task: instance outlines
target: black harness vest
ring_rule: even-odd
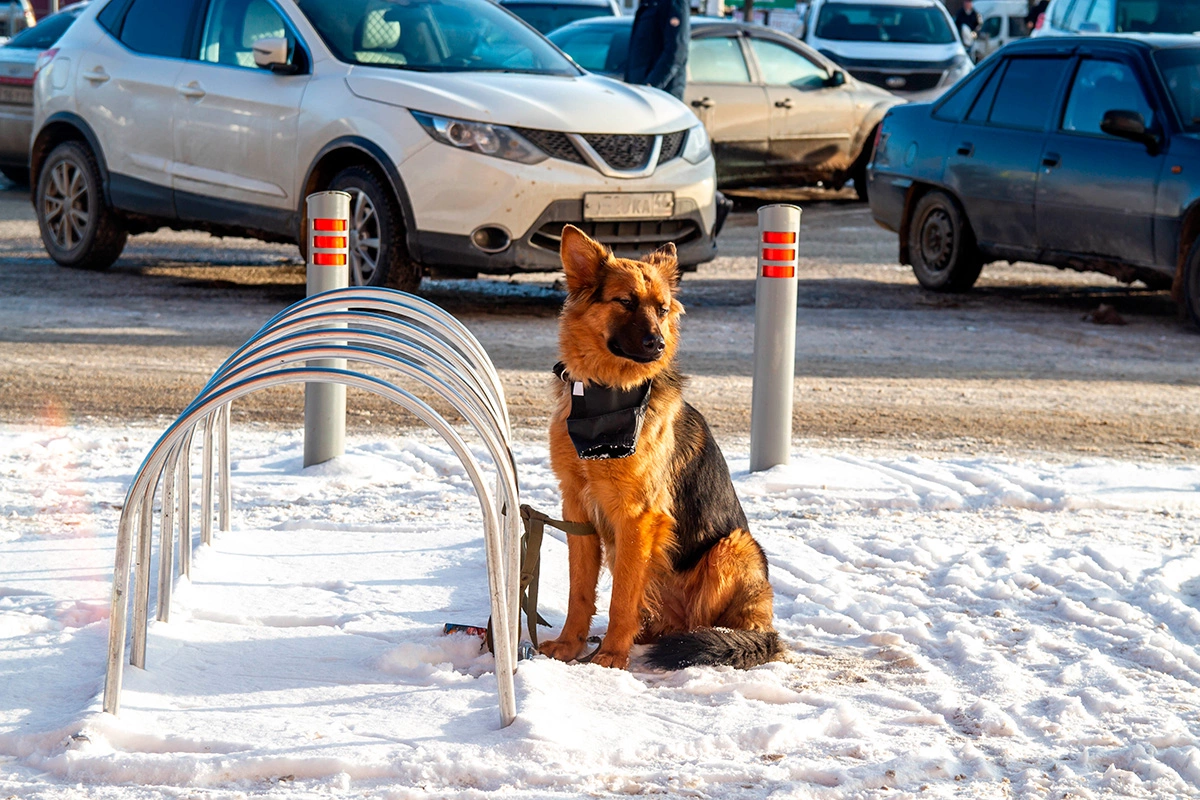
[[[560,362],[554,366],[554,373],[567,384],[571,392],[571,411],[566,423],[569,436],[580,459],[591,460],[625,458],[634,454],[649,402],[653,380],[629,390],[623,390],[600,385],[590,385],[573,379],[566,373],[564,364]]]

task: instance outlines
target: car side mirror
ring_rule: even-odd
[[[1159,136],[1146,128],[1144,117],[1139,112],[1127,110],[1109,110],[1104,113],[1100,128],[1106,134],[1144,144],[1151,155],[1157,155],[1160,142]]]
[[[256,66],[283,74],[294,74],[297,70],[288,57],[288,51],[289,47],[287,39],[282,37],[265,37],[255,41],[252,46],[253,55]]]
[[[846,81],[845,73],[840,70],[835,70],[826,80],[825,85],[828,87],[836,87],[844,85]]]

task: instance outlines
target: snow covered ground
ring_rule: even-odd
[[[536,658],[518,667],[518,721],[499,730],[492,662],[472,636],[440,634],[443,622],[483,623],[488,609],[478,506],[450,451],[430,436],[353,442],[345,459],[304,471],[299,433],[235,426],[234,530],[195,552],[192,582],[177,587],[171,623],[151,625],[146,672],[127,667],[121,717],[99,713],[115,528],[126,485],[159,429],[0,425],[0,797],[571,797],[616,794],[736,798],[1200,796],[1200,467],[1188,465],[932,458],[799,449],[791,466],[750,476],[743,441],[726,448],[754,532],[769,554],[778,628],[792,649],[792,659],[747,671],[698,667],[675,673],[621,672]],[[543,443],[526,441],[517,452],[524,501],[556,513],[560,504]],[[547,541],[541,597],[546,617],[561,625],[566,601],[566,545]]]

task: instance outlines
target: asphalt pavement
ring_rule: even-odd
[[[798,192],[744,197],[719,240],[721,257],[684,278],[680,299],[688,308],[679,363],[692,378],[689,395],[725,441],[743,440],[749,433],[757,202],[791,200],[804,207],[797,327],[795,434],[799,445],[969,452],[974,450],[1111,455],[1194,460],[1200,455],[1200,335],[1183,324],[1166,293],[1121,285],[1109,277],[1021,264],[989,265],[974,292],[954,296],[929,294],[918,286],[909,268],[896,264],[896,236],[875,226],[866,207],[843,193]],[[105,273],[61,269],[43,252],[27,191],[0,190],[0,336],[7,356],[0,364],[0,421],[22,423],[87,421],[163,425],[183,408],[215,367],[275,312],[304,295],[304,266],[295,247],[165,230],[131,239],[122,259]],[[420,293],[457,314],[483,341],[506,383],[514,425],[529,437],[542,436],[549,408],[550,366],[556,361],[556,315],[564,294],[558,273],[466,281],[427,280]],[[279,389],[235,405],[235,420],[252,424],[297,425],[303,404],[299,389]],[[354,429],[371,430],[413,424],[403,413],[372,397],[352,395],[350,420]],[[1115,309],[1109,325],[1092,321],[1101,304]]]

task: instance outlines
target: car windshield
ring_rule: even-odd
[[[78,12],[73,11],[60,13],[47,18],[35,26],[25,30],[10,39],[4,46],[16,48],[44,50],[52,47],[67,30],[78,16]]]
[[[521,3],[501,3],[507,9],[518,16],[540,32],[546,34],[572,22],[599,16],[612,16],[611,8],[607,6],[565,3]]]
[[[1195,133],[1200,131],[1200,48],[1186,48],[1158,50],[1154,57],[1171,97],[1174,106],[1185,130]]]
[[[431,72],[460,72],[479,71],[566,75],[573,76],[580,73],[552,44],[489,0],[296,0],[299,6],[337,59],[348,63],[378,67]]]
[[[818,38],[843,41],[943,44],[953,43],[956,37],[944,14],[937,8],[930,6],[865,5],[844,3],[827,3],[822,7],[817,23],[815,34]]]
[[[1200,32],[1200,0],[1116,0],[1115,28],[1116,32],[1150,32],[1188,34]]]

